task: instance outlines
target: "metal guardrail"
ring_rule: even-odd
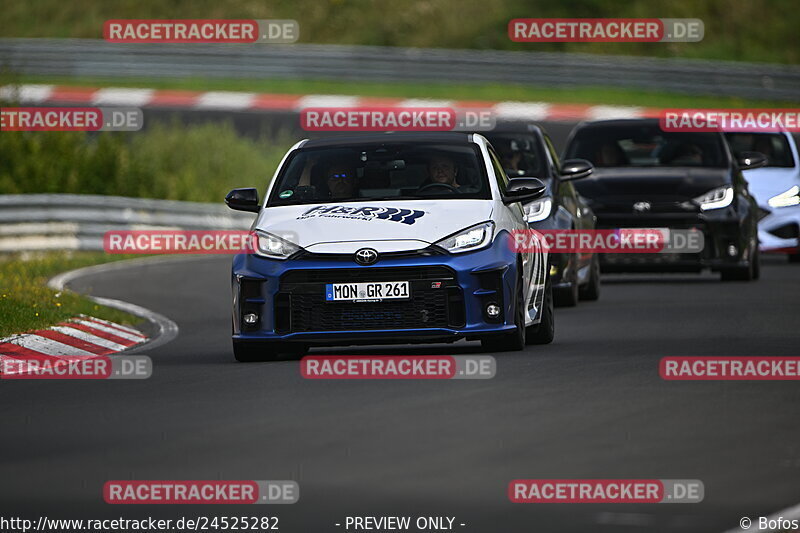
[[[155,44],[117,44],[88,39],[0,39],[0,67],[27,74],[96,77],[130,77],[272,78],[395,81],[428,81],[446,83],[490,82],[562,87],[621,87],[672,91],[693,94],[725,95],[762,99],[800,100],[800,67],[753,63],[578,54],[505,51],[430,49],[388,47],[298,44],[289,45]]]
[[[103,235],[110,230],[144,230],[148,229],[195,230],[203,229],[224,230],[248,230],[256,215],[232,211],[223,204],[214,204],[92,195],[55,194],[0,195],[0,252],[71,249],[88,250],[103,250]]]

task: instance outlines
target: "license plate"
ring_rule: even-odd
[[[410,290],[408,281],[393,281],[389,282],[376,282],[342,283],[326,284],[326,301],[376,302],[386,300],[402,300],[410,298]]]

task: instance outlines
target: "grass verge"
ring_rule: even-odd
[[[239,136],[228,122],[185,125],[177,123],[158,123],[150,125],[142,132],[105,132],[100,134],[81,132],[3,132],[0,136],[0,194],[55,193],[93,194],[220,203],[227,192],[236,187],[253,186],[263,188],[269,181],[283,154],[294,142],[288,139],[267,142],[255,141]]]
[[[123,324],[133,325],[140,323],[142,319],[128,313],[96,304],[84,296],[68,291],[57,292],[47,287],[47,280],[62,272],[96,264],[123,259],[128,259],[135,256],[117,255],[113,256],[99,252],[48,252],[48,253],[0,255],[0,338],[14,334],[48,327],[81,314],[85,314]]]

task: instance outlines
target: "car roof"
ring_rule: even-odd
[[[338,135],[308,140],[300,148],[340,147],[357,146],[367,144],[376,144],[400,142],[411,143],[421,142],[426,143],[462,144],[472,143],[473,139],[471,133],[455,132],[393,132],[387,133],[382,132],[378,133],[365,133],[350,135]]]

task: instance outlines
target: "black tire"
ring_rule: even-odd
[[[579,295],[580,299],[586,301],[595,301],[599,299],[600,293],[600,286],[601,282],[600,275],[599,255],[593,253],[592,262],[590,266],[590,275],[589,280],[586,286],[580,288]]]
[[[526,344],[531,345],[549,344],[553,341],[555,332],[554,300],[551,280],[548,275],[546,280],[543,304],[542,317],[540,323],[526,327]]]
[[[757,244],[755,247],[751,246],[751,251],[746,266],[724,269],[720,271],[721,279],[723,281],[751,281],[757,279],[760,274],[760,264]]]
[[[515,290],[514,315],[515,330],[510,332],[491,336],[481,339],[482,348],[487,351],[499,352],[508,351],[518,351],[524,349],[526,337],[525,330],[525,316],[524,289],[522,281],[522,270],[521,265],[518,265],[519,274],[517,278]]]
[[[554,302],[557,307],[574,307],[578,304],[579,296],[578,269],[577,270],[578,262],[577,257],[572,257],[572,263],[570,285],[566,287],[555,289],[554,294]]]
[[[789,263],[800,263],[800,254],[790,254],[789,253],[788,258]]]
[[[756,280],[760,279],[760,252],[757,243],[754,254],[753,267],[753,280]]]
[[[239,362],[259,362],[274,361],[286,358],[295,358],[300,357],[308,352],[308,346],[300,344],[268,342],[258,342],[233,340],[233,350],[235,359]]]

